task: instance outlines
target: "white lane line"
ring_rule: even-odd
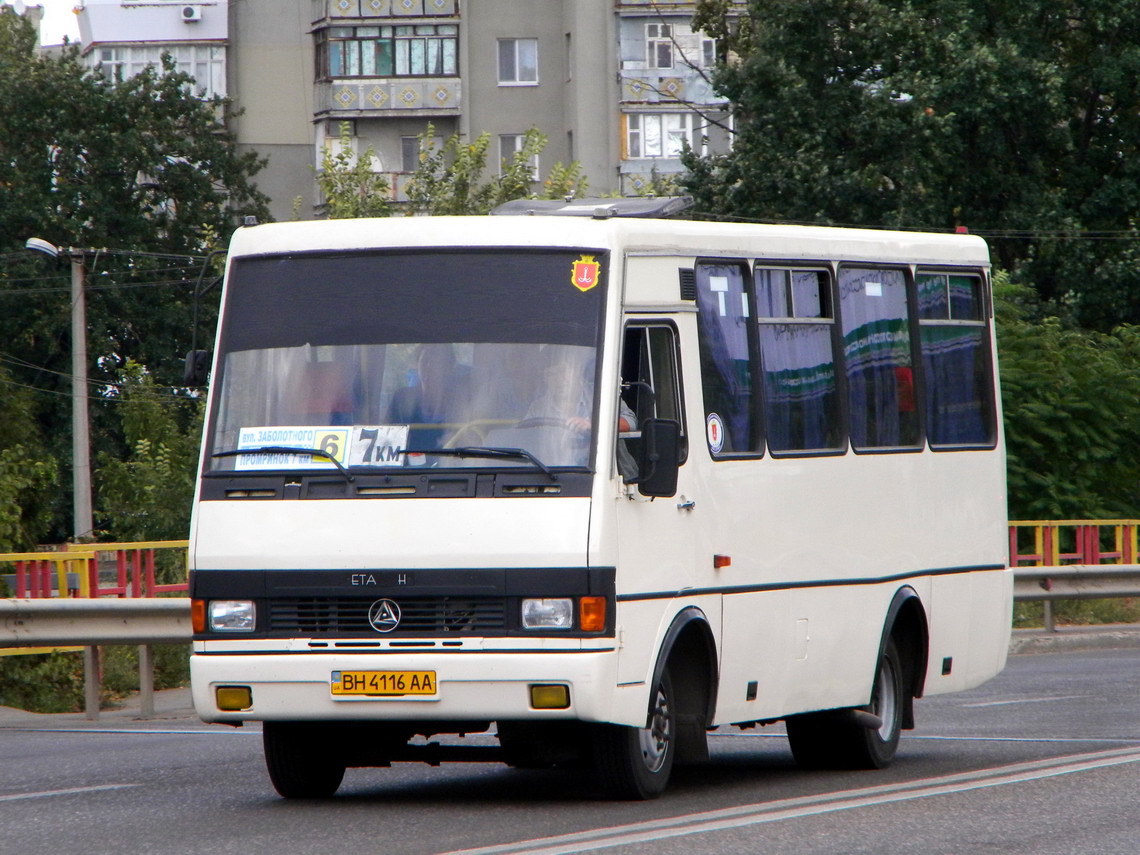
[[[117,790],[141,786],[138,784],[112,784],[103,785],[27,793],[0,795],[0,802],[15,801],[95,792]]]
[[[1043,703],[1067,700],[1086,699],[1092,696],[1089,695],[1073,695],[1069,696],[1058,696],[1031,698],[1014,699],[999,701],[981,702],[961,704],[961,708],[985,708],[990,707],[1034,703]]]
[[[41,733],[91,734],[138,735],[203,735],[208,736],[261,735],[260,729],[243,730],[233,729],[212,731],[206,730],[178,729],[147,729],[83,728],[61,728],[57,727],[43,728],[27,728],[0,728],[0,732]]]
[[[565,855],[620,846],[646,843],[658,840],[822,814],[1030,781],[1124,764],[1140,762],[1140,749],[1129,748],[1017,764],[917,781],[743,806],[557,836],[452,852],[445,855]]]

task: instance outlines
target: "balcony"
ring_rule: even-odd
[[[313,0],[313,20],[356,18],[377,18],[398,17],[402,18],[436,16],[453,16],[458,14],[460,0]]]
[[[684,103],[710,105],[725,103],[725,99],[715,93],[709,81],[692,69],[682,67],[666,70],[645,68],[643,63],[630,63],[626,62],[621,72],[621,82],[620,99],[624,102],[651,103]]]
[[[317,115],[330,118],[433,116],[458,116],[461,112],[462,85],[459,77],[421,78],[342,78],[317,83],[315,107]]]

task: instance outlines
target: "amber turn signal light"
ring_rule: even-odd
[[[582,631],[594,632],[604,630],[606,625],[606,601],[604,597],[598,596],[587,596],[579,599],[579,624]]]
[[[206,629],[206,600],[194,599],[191,604],[192,631],[195,633],[204,633]]]

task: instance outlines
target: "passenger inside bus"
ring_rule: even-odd
[[[395,391],[390,406],[390,423],[411,425],[409,445],[431,448],[440,447],[447,432],[445,425],[454,425],[466,422],[470,389],[460,371],[452,345],[446,344],[422,344],[418,355],[416,372],[410,372],[408,385]]]

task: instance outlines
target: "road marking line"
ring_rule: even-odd
[[[700,833],[705,833],[809,816],[1030,781],[1124,764],[1140,762],[1140,749],[1128,748],[1017,764],[936,778],[742,806],[663,819],[473,849],[458,850],[445,855],[560,855],[637,844]]]
[[[1042,703],[1066,700],[1085,699],[1091,697],[1090,695],[1073,695],[1069,696],[1059,696],[1032,698],[1015,699],[1000,701],[981,702],[962,704],[961,708],[981,708],[1021,704],[1026,703]]]
[[[110,785],[103,785],[27,793],[0,795],[0,802],[14,801],[94,792],[116,790],[136,787],[140,784],[114,784]]]
[[[0,734],[5,732],[38,733],[94,734],[131,735],[200,735],[217,736],[250,735],[261,736],[261,730],[249,730],[243,731],[235,729],[219,730],[215,731],[184,729],[130,729],[96,728],[10,728],[0,727]]]

